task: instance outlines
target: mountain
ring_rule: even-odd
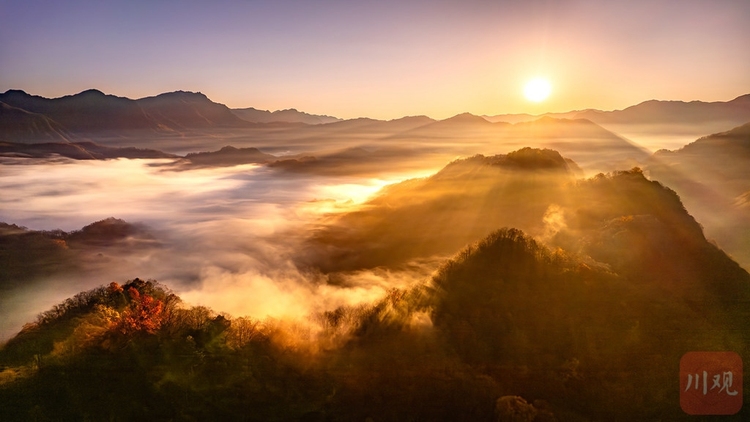
[[[425,125],[421,125],[400,135],[406,137],[414,136],[427,137],[452,137],[464,133],[488,132],[498,130],[506,124],[500,123],[495,124],[488,121],[482,117],[467,113],[463,113],[446,119],[431,122]]]
[[[350,175],[375,177],[384,172],[410,171],[414,169],[416,165],[438,160],[443,160],[442,156],[413,147],[366,145],[347,148],[340,150],[313,155],[305,154],[289,157],[279,158],[268,163],[268,167],[290,173],[314,174],[332,176],[350,176]]]
[[[190,153],[175,162],[174,165],[185,168],[218,167],[231,166],[245,164],[260,164],[275,161],[277,157],[262,152],[256,148],[237,148],[230,146],[226,146],[217,151],[209,152]]]
[[[67,142],[68,140],[61,125],[41,114],[31,112],[0,102],[0,141],[13,139],[18,140],[34,139],[59,142]]]
[[[600,125],[638,125],[651,124],[672,125],[676,124],[685,125],[694,125],[709,122],[714,122],[729,126],[738,125],[750,121],[750,93],[725,102],[677,101],[649,100],[621,110],[605,111],[591,109],[566,112],[562,113],[547,113],[540,115],[516,114],[504,114],[492,116],[484,116],[488,121],[516,123],[535,120],[541,117],[587,119]]]
[[[435,125],[444,126],[453,125],[485,125],[490,122],[488,122],[483,118],[479,116],[474,115],[470,113],[462,113],[446,119],[445,119],[435,123]]]
[[[719,153],[727,156],[727,158],[739,156],[745,158],[750,157],[750,122],[743,125],[739,126],[727,131],[714,134],[703,137],[677,151],[678,154],[694,154],[697,156],[704,153],[709,154],[714,154]],[[660,154],[669,154],[665,151]]]
[[[533,236],[552,241],[568,250],[586,254],[614,265],[604,253],[625,257],[624,250],[653,257],[653,274],[663,274],[669,270],[659,260],[666,252],[649,249],[641,243],[646,241],[661,245],[672,243],[706,242],[700,226],[686,212],[680,198],[657,181],[647,179],[640,169],[597,176],[583,181],[576,181],[579,171],[575,163],[553,150],[525,148],[505,155],[473,157],[455,161],[428,178],[410,180],[387,187],[356,211],[337,216],[324,227],[316,229],[295,259],[302,268],[312,267],[324,272],[351,271],[370,268],[406,265],[412,261],[450,254],[466,244],[481,238],[499,226],[516,227]],[[622,238],[630,244],[613,246],[616,238],[631,228],[644,231],[637,236]],[[701,273],[701,268],[692,268],[695,273]],[[628,265],[622,264],[622,271],[627,271]],[[674,227],[686,232],[674,232]],[[684,273],[685,280],[693,277]]]
[[[303,112],[293,109],[278,110],[273,112],[266,110],[260,110],[250,107],[251,108],[234,109],[230,110],[238,117],[249,122],[258,123],[272,123],[276,122],[299,123],[303,123],[313,125],[331,123],[343,120],[335,117],[324,115],[315,115]]]
[[[317,125],[312,128],[317,131],[328,132],[332,132],[354,130],[365,128],[373,125],[382,123],[384,121],[363,117],[359,118],[343,120],[322,125]]]
[[[214,419],[244,421],[249,407],[257,420],[347,421],[454,420],[490,421],[689,420],[679,406],[679,362],[686,351],[731,350],[743,356],[750,352],[747,303],[750,298],[750,275],[704,238],[697,223],[685,212],[674,192],[644,178],[640,172],[632,171],[590,179],[579,194],[597,205],[600,212],[576,214],[576,228],[606,240],[605,250],[593,256],[601,244],[586,237],[572,239],[584,250],[551,247],[516,228],[494,230],[446,260],[433,276],[410,287],[389,289],[383,297],[355,306],[344,306],[316,313],[299,322],[235,317],[200,306],[189,306],[162,284],[137,278],[123,283],[113,282],[78,294],[48,309],[0,348],[0,407],[9,420],[56,418],[79,420],[92,413],[110,420]],[[516,157],[499,157],[482,161],[525,166],[528,152]],[[560,162],[553,153],[539,153],[543,161]],[[655,253],[666,271],[652,266]],[[744,407],[736,417],[744,421],[750,412]],[[742,387],[725,381],[732,392]]]
[[[418,116],[408,116],[397,119],[390,120],[377,124],[377,129],[384,131],[388,131],[395,134],[403,132],[428,125],[435,122],[435,120],[423,115]]]
[[[118,148],[99,145],[93,142],[70,142],[66,143],[58,142],[24,143],[0,142],[0,156],[22,157],[29,158],[46,158],[58,156],[81,160],[100,159],[127,158],[131,159],[146,158],[175,158],[175,155],[151,149],[142,149],[131,147]]]
[[[549,117],[563,119],[574,119],[580,111],[570,111],[572,112],[556,113],[546,113],[539,115],[533,115],[524,113],[522,114],[514,114],[486,115],[482,115],[483,118],[493,123],[500,122],[504,122],[513,124],[537,120],[543,117]]]
[[[0,291],[8,291],[21,286],[31,280],[74,269],[76,266],[67,245],[63,239],[63,233],[34,231],[14,225],[0,222]]]
[[[12,90],[0,95],[0,101],[15,107],[31,112],[41,114],[60,124],[65,129],[72,132],[86,133],[99,131],[148,130],[158,129],[158,124],[147,117],[136,101],[122,97],[106,95],[100,91],[92,89],[77,94],[54,99],[49,99],[37,96],[33,96],[21,91]]]
[[[343,134],[347,137],[349,134],[380,135],[390,135],[432,123],[434,120],[426,116],[408,116],[397,119],[389,120],[381,120],[364,117],[344,120],[338,120],[334,122],[316,125],[303,129],[310,134]]]
[[[679,420],[685,416],[679,405],[677,386],[679,361],[687,350],[730,350],[745,354],[750,346],[746,332],[748,311],[745,306],[750,295],[750,275],[695,233],[684,245],[678,239],[651,235],[653,225],[638,223],[626,228],[614,238],[614,242],[628,241],[612,248],[618,252],[599,262],[565,249],[551,249],[519,230],[509,229],[500,230],[464,250],[440,269],[432,280],[433,298],[423,306],[433,309],[432,322],[463,361],[474,367],[485,368],[503,382],[514,386],[507,391],[521,396],[544,400],[561,420]],[[649,261],[653,252],[660,253],[659,260],[669,270],[662,272]],[[669,226],[664,230],[693,231],[687,227]],[[647,253],[633,248],[647,246]],[[415,305],[405,304],[402,309],[413,309]],[[620,184],[616,177],[606,183]],[[644,193],[658,188],[645,188]]]
[[[611,171],[618,168],[628,168],[641,165],[648,158],[649,152],[593,122],[583,119],[564,119],[544,117],[531,121],[512,124],[502,122],[492,123],[482,117],[465,113],[445,120],[435,122],[393,135],[388,139],[396,141],[435,145],[455,151],[456,155],[473,155],[478,150],[504,152],[525,147],[553,149],[574,160],[588,174]]]
[[[545,116],[528,121],[511,124],[503,122],[491,122],[482,117],[466,113],[418,127],[408,132],[403,136],[457,136],[467,131],[482,133],[486,136],[512,138],[618,138],[617,135],[589,120],[583,119],[568,119]]]
[[[66,242],[74,247],[78,246],[89,245],[110,246],[131,237],[137,236],[150,237],[146,228],[139,224],[132,224],[120,219],[110,217],[93,223],[92,223],[79,230],[67,233],[62,237]]]
[[[697,221],[687,212],[676,193],[635,169],[564,184],[543,213],[525,223],[529,231],[508,228],[491,232],[444,263],[426,286],[389,294],[386,304],[376,309],[345,309],[330,313],[332,324],[352,325],[349,315],[364,315],[352,343],[363,351],[355,356],[371,368],[408,360],[410,350],[418,348],[424,367],[443,367],[438,357],[455,353],[463,364],[479,369],[505,387],[503,392],[541,401],[532,406],[521,406],[533,414],[542,409],[550,410],[562,420],[647,420],[684,418],[675,390],[680,358],[690,350],[730,350],[742,354],[750,350],[750,337],[747,330],[750,275],[706,237]],[[342,225],[339,239],[357,235],[368,220],[384,216],[377,228],[358,239],[368,265],[394,268],[387,255],[371,253],[396,232],[404,235],[382,248],[403,251],[401,244],[411,239],[430,245],[443,239],[430,233],[450,234],[456,224],[462,229],[504,213],[502,221],[510,221],[509,209],[526,216],[525,201],[534,201],[543,190],[518,191],[517,195],[490,190],[483,199],[506,198],[485,210],[459,196],[443,203],[429,202],[433,188],[447,195],[454,190],[448,185],[436,188],[437,174],[429,179],[412,181],[394,187],[403,197],[415,199],[392,212],[401,203],[395,193],[385,192],[380,200],[367,204],[357,224]],[[431,350],[425,343],[408,343],[404,338],[422,312],[428,314],[436,337],[448,343]],[[441,178],[455,183],[455,189],[473,189],[478,169],[462,161],[446,167]],[[531,150],[520,157],[540,156],[541,162],[561,163],[555,154]],[[338,259],[348,246],[341,241],[328,244],[328,252]],[[507,164],[508,157],[476,157],[477,162]],[[522,184],[521,177],[497,181],[502,186]],[[353,378],[365,377],[366,371],[354,371]],[[422,219],[408,219],[409,208]],[[379,230],[389,230],[388,236],[378,237]],[[401,350],[407,357],[385,351]],[[497,387],[488,382],[483,392]],[[421,201],[430,205],[418,210]]]
[[[508,126],[509,136],[517,137],[540,138],[601,138],[612,137],[614,134],[601,126],[587,119],[562,119],[545,116],[538,119],[527,122],[521,122]]]
[[[483,237],[498,227],[511,226],[537,233],[544,229],[541,223],[550,204],[561,203],[565,194],[565,185],[574,181],[580,170],[572,161],[564,158],[556,151],[525,148],[507,154],[488,156],[479,155],[454,161],[429,178],[409,180],[387,187],[363,205],[362,209],[342,215],[324,227],[317,229],[297,256],[299,266],[316,268],[325,272],[402,265],[413,259],[452,254],[465,245]]]
[[[721,122],[728,125],[747,122],[750,117],[750,93],[727,102],[679,101],[671,101],[649,100],[622,110],[608,111],[587,110],[576,114],[576,118],[586,118],[601,124],[615,123],[624,124],[693,124],[714,121]]]
[[[162,127],[166,127],[177,131],[186,129],[220,127],[248,127],[247,122],[237,117],[229,108],[222,104],[214,103],[203,94],[183,91],[178,91],[140,99],[136,101],[148,117]]]
[[[746,268],[750,268],[750,217],[747,212],[744,199],[750,190],[750,122],[730,130],[702,137],[675,151],[662,150],[655,153],[649,161],[646,168],[653,177],[664,182],[677,191],[691,210],[705,226],[707,233],[731,254]]]
[[[113,218],[109,218],[88,225],[77,231],[65,232],[60,230],[48,231],[32,230],[12,224],[0,223],[0,291],[8,291],[24,286],[28,286],[37,281],[51,276],[70,275],[83,270],[90,255],[101,252],[103,248],[109,248],[126,245],[130,242],[136,244],[150,240],[151,236],[145,227]],[[123,256],[123,250],[117,251],[119,256]]]
[[[408,171],[413,170],[415,164],[437,161],[444,162],[445,158],[442,154],[437,154],[417,148],[395,146],[363,145],[331,151],[325,151],[314,154],[302,153],[293,155],[277,156],[265,153],[254,147],[242,148],[226,146],[217,151],[190,153],[172,163],[157,165],[168,167],[175,170],[184,170],[198,168],[235,166],[245,164],[263,164],[270,168],[290,174],[311,174],[331,176],[364,176],[373,177],[386,172]],[[0,156],[3,150],[0,143]]]
[[[2,131],[7,140],[13,141],[19,139],[49,139],[54,132],[64,132],[81,137],[102,133],[126,134],[132,131],[146,131],[154,134],[189,129],[239,127],[246,127],[251,124],[238,118],[226,106],[212,102],[204,94],[179,91],[136,100],[104,94],[100,91],[92,89],[73,95],[52,99],[34,96],[18,90],[10,90],[0,95],[0,101],[13,109],[3,107],[3,114],[14,113],[17,117],[23,111],[28,112],[29,116],[22,116],[27,123],[20,122],[11,127],[6,123],[2,124],[11,132]],[[10,120],[10,117],[3,117],[1,121]],[[45,121],[52,127],[47,128]],[[40,132],[37,127],[44,129]]]

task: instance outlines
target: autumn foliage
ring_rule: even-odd
[[[164,314],[164,303],[147,294],[141,294],[135,287],[131,287],[127,290],[130,301],[128,307],[122,312],[121,319],[115,324],[118,331],[123,334],[130,334],[141,331],[153,334],[161,327]]]

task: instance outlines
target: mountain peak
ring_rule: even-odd
[[[73,96],[107,96],[103,92],[97,89],[91,89],[85,90]]]
[[[518,150],[503,154],[491,156],[485,156],[480,154],[467,158],[459,159],[450,163],[435,175],[442,177],[448,174],[454,174],[457,168],[472,168],[476,166],[481,166],[500,167],[508,169],[536,171],[543,171],[547,170],[560,171],[564,173],[573,173],[581,171],[577,165],[571,160],[565,158],[556,150],[525,147]]]
[[[6,96],[14,95],[30,97],[31,95],[22,90],[14,89],[10,89],[1,95]]]
[[[533,123],[540,124],[552,124],[559,123],[564,121],[568,121],[568,119],[560,119],[545,115],[540,118],[533,121]]]
[[[458,114],[452,117],[442,120],[442,122],[463,123],[478,123],[482,124],[491,123],[482,117],[466,112],[464,113]]]
[[[169,92],[150,97],[146,97],[138,100],[138,101],[145,100],[169,100],[173,99],[184,100],[203,101],[212,102],[206,95],[201,92],[196,92],[179,90],[177,91]]]

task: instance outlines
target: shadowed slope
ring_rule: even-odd
[[[3,115],[12,113],[15,118],[21,117],[28,123],[16,122],[8,131],[2,130],[9,140],[24,139],[28,140],[49,138],[50,134],[49,130],[38,132],[43,120],[47,120],[53,132],[65,131],[73,136],[86,137],[95,135],[122,136],[135,132],[166,136],[171,132],[192,129],[219,128],[244,128],[252,125],[237,117],[224,105],[212,102],[204,94],[179,91],[136,100],[104,94],[100,91],[92,89],[77,94],[51,99],[31,95],[19,90],[10,90],[0,95],[0,101],[13,108],[3,107]],[[26,111],[30,115],[24,115],[18,110]],[[0,123],[7,119],[3,116]],[[28,120],[34,118],[34,123]]]
[[[10,224],[0,223],[0,291],[8,291],[51,276],[68,275],[76,271],[82,271],[93,257],[105,260],[100,252],[107,248],[122,247],[109,252],[122,258],[127,253],[127,249],[136,250],[152,243],[153,238],[143,226],[131,224],[115,218],[110,218],[87,225],[78,231],[66,232],[60,230],[48,231],[36,231]]]
[[[137,104],[142,108],[147,116],[160,125],[177,131],[192,128],[223,127],[244,127],[248,126],[247,122],[239,118],[225,105],[212,102],[204,94],[180,91],[176,91],[136,100]]]
[[[67,130],[73,132],[87,133],[105,130],[154,130],[158,129],[158,124],[148,117],[140,106],[133,100],[126,98],[106,95],[100,91],[91,89],[74,95],[51,99],[30,95],[22,91],[8,91],[0,96],[0,100],[12,106],[20,108],[30,112],[42,114],[58,123]]]
[[[31,112],[0,102],[0,141],[7,140],[37,140],[42,139],[50,141],[65,142],[69,142],[64,133],[64,129],[57,123],[41,114]]]

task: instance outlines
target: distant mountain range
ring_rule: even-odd
[[[227,106],[210,101],[204,94],[179,91],[135,100],[105,94],[97,90],[89,90],[73,95],[52,99],[31,95],[19,90],[10,90],[0,95],[0,140],[12,141],[27,140],[45,140],[50,141],[71,140],[72,135],[139,130],[159,132],[177,132],[188,129],[232,127],[246,127],[252,124],[235,116]]]
[[[426,116],[407,117],[388,121],[365,118],[345,120],[332,116],[311,114],[293,109],[270,111],[252,108],[234,109],[212,101],[202,93],[178,91],[135,100],[106,94],[92,88],[77,94],[51,99],[29,94],[20,90],[9,90],[0,95],[0,140],[18,142],[48,142],[71,141],[81,134],[88,135],[104,132],[116,133],[124,131],[143,130],[166,134],[195,129],[242,128],[256,128],[260,125],[273,124],[294,124],[314,127],[325,132],[358,129],[373,133],[400,133],[430,126],[434,129],[498,128],[490,123],[526,123],[545,117],[560,119],[584,119],[602,125],[642,124],[657,125],[685,124],[692,125],[708,122],[721,123],[723,127],[735,127],[750,121],[750,93],[726,102],[680,101],[649,100],[622,110],[604,111],[592,109],[539,115],[519,114],[505,114],[490,116],[480,116],[464,113],[438,122]]]
[[[293,109],[278,110],[273,112],[266,110],[260,110],[250,107],[248,108],[232,109],[232,112],[238,117],[249,122],[258,123],[274,123],[279,122],[312,124],[310,125],[331,123],[343,120],[342,119],[325,115],[316,115],[310,114]]]
[[[535,120],[545,116],[557,118],[580,119],[586,119],[599,124],[695,124],[713,121],[725,122],[728,127],[736,126],[750,121],[750,94],[745,94],[727,102],[675,101],[649,100],[621,110],[605,111],[591,109],[557,113],[547,113],[540,115],[518,114],[503,114],[483,117],[489,121],[515,123]]]

